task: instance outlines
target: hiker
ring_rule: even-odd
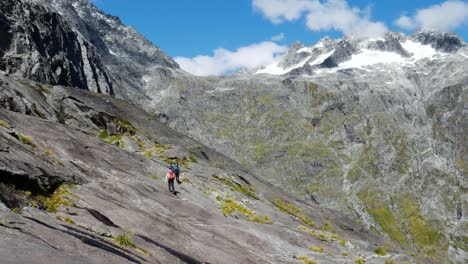
[[[174,171],[171,166],[169,167],[169,171],[166,175],[166,180],[168,183],[169,190],[172,194],[173,193],[175,192],[174,183],[175,175]]]
[[[178,162],[174,162],[173,167],[173,168],[177,182],[179,183],[177,184],[181,184],[181,181],[179,179],[180,170],[180,166],[179,166]]]

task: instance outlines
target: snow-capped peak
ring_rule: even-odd
[[[379,64],[389,64],[398,63],[404,65],[411,65],[423,59],[436,59],[441,57],[445,54],[457,52],[461,48],[465,46],[463,40],[454,34],[419,31],[409,37],[402,33],[392,32],[386,35],[385,38],[370,38],[362,39],[346,37],[342,39],[334,40],[327,38],[322,39],[314,45],[304,47],[301,42],[296,42],[289,52],[280,58],[276,62],[257,71],[256,74],[262,74],[283,75],[293,71],[298,72],[303,72],[296,70],[305,68],[310,69],[307,71],[340,70],[354,68],[361,68]]]

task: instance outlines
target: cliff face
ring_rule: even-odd
[[[8,73],[35,80],[43,83],[64,85],[101,93],[112,94],[139,102],[145,98],[145,76],[148,72],[160,72],[159,68],[166,69],[179,69],[178,64],[133,29],[122,24],[120,19],[104,14],[86,0],[74,1],[8,0],[0,3],[2,25],[0,29],[3,37],[0,43],[0,70]]]
[[[423,258],[414,258],[405,253],[411,248],[405,248],[369,231],[338,212],[292,199],[270,185],[258,179],[237,163],[189,138],[183,136],[163,125],[146,112],[127,102],[110,97],[58,86],[53,87],[22,79],[14,79],[0,75],[0,252],[2,263],[297,263],[314,259],[322,263],[353,263],[358,258],[370,263],[383,263],[391,258],[395,261],[431,261]],[[181,185],[176,185],[177,195],[170,194],[163,179],[169,162],[176,160],[182,165]]]
[[[0,70],[10,74],[14,74],[44,83],[65,85],[90,90],[95,92],[113,94],[112,85],[108,74],[95,50],[94,46],[83,38],[71,28],[64,18],[56,13],[52,13],[43,7],[26,2],[13,0],[7,0],[0,3],[0,19],[2,23],[1,32],[2,38],[0,50]]]

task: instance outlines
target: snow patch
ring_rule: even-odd
[[[280,61],[278,61],[270,65],[263,69],[257,71],[255,74],[265,74],[278,75],[282,75],[287,73],[294,69],[301,67],[303,67],[306,62],[312,57],[310,56],[308,57],[307,57],[300,62],[285,69],[279,66]]]
[[[311,47],[304,47],[296,51],[296,53],[307,52],[307,53],[311,53],[312,49]]]
[[[333,50],[325,54],[320,55],[320,56],[313,61],[314,62],[308,63],[312,66],[313,65],[317,65],[323,63],[327,58],[333,54],[335,50]]]
[[[433,48],[429,45],[424,45],[420,43],[409,40],[407,40],[407,41],[401,44],[404,49],[411,53],[413,61],[417,61],[426,58],[430,58],[438,54],[438,52]]]
[[[352,55],[351,59],[340,64],[338,68],[344,69],[349,68],[361,68],[364,66],[377,64],[382,63],[400,63],[404,62],[404,58],[398,54],[393,52],[385,52],[366,49],[363,49],[361,53]]]

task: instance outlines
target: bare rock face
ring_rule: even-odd
[[[59,14],[50,12],[43,7],[22,1],[7,0],[0,3],[0,18],[2,25],[0,34],[2,35],[1,48],[0,70],[10,74],[14,74],[44,83],[65,85],[102,93],[113,94],[112,84],[106,71],[99,57],[96,53],[94,46],[74,32],[67,22]]]
[[[146,97],[145,92],[147,84],[144,77],[150,72],[156,71],[160,68],[179,69],[178,64],[158,48],[139,34],[132,28],[123,25],[120,19],[104,14],[86,0],[74,1],[56,0],[52,1],[34,0],[9,0],[0,2],[1,15],[0,19],[3,23],[0,27],[1,38],[0,43],[0,70],[9,74],[15,74],[22,77],[53,85],[63,85],[117,96],[136,101]]]
[[[10,104],[0,104],[0,255],[3,263],[258,263],[301,263],[307,260],[323,263],[353,263],[357,258],[369,263],[384,263],[390,259],[397,261],[432,261],[424,258],[410,256],[405,252],[412,251],[364,228],[338,212],[292,199],[280,191],[258,179],[236,162],[163,125],[146,112],[122,100],[58,86],[52,87],[25,80],[17,80],[0,75],[0,98]],[[177,193],[171,194],[163,180],[168,164],[177,159],[182,167],[181,184],[176,185]],[[27,111],[32,106],[36,111]]]

